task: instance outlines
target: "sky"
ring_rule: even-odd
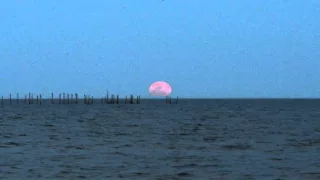
[[[320,0],[270,0],[266,1],[250,0],[197,0],[97,0],[93,1],[79,0],[11,0],[2,2],[0,9],[0,94],[7,97],[9,93],[40,93],[48,97],[52,91],[57,94],[61,92],[82,94],[86,93],[98,97],[105,95],[106,91],[123,96],[131,94],[150,98],[148,88],[154,81],[167,81],[172,87],[172,96],[191,98],[295,98],[320,98]]]

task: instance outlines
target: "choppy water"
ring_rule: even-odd
[[[161,102],[148,102],[137,105],[37,105],[6,105],[0,109],[0,179],[61,179],[79,179],[83,178],[98,179],[225,179],[237,180],[264,179],[270,180],[274,179],[303,180],[320,179],[320,100],[190,100],[182,101],[178,104],[166,105]]]

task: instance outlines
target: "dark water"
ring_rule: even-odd
[[[190,100],[182,101],[178,104],[166,105],[161,102],[146,102],[139,105],[40,105],[6,105],[0,109],[0,179],[63,179],[79,179],[83,178],[96,179],[217,179],[245,180],[256,179],[262,180],[281,179],[293,180],[298,179],[304,180],[320,180],[320,100]]]

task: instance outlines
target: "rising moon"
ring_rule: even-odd
[[[168,96],[172,93],[172,89],[170,85],[166,82],[162,81],[158,81],[151,84],[151,86],[149,88],[149,93],[154,96]]]

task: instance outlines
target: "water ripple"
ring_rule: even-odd
[[[96,105],[90,106],[77,105],[67,106],[52,105],[34,106],[8,106],[0,110],[0,179],[108,179],[233,179],[237,180],[264,179],[320,179],[320,160],[319,156],[320,142],[319,129],[320,125],[319,116],[320,101],[299,103],[292,100],[275,101],[261,100],[236,100],[195,101],[183,103],[181,99],[181,104],[169,106],[164,104],[141,104],[137,106]]]

